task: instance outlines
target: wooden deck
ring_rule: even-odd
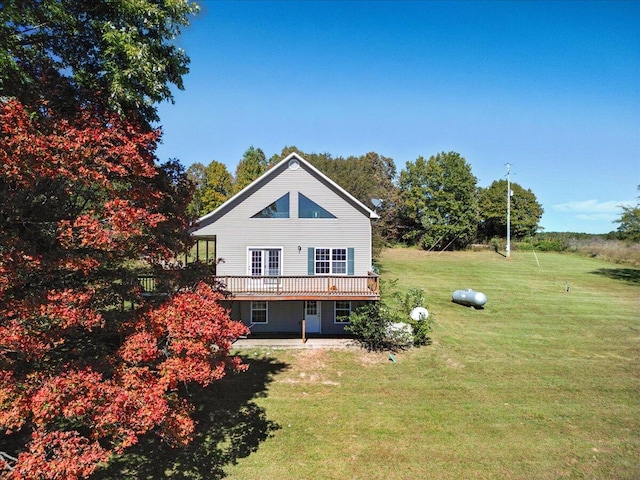
[[[320,299],[339,300],[379,300],[380,296],[379,285],[379,278],[376,274],[367,276],[266,276],[262,277],[244,276],[221,276],[211,277],[211,281],[219,282],[236,300],[316,300]]]
[[[271,301],[294,300],[380,300],[379,278],[376,274],[366,276],[265,276],[261,277],[253,276],[218,276],[204,277],[204,281],[218,286],[230,293],[231,297],[238,300],[262,300]],[[152,275],[138,275],[137,280],[145,293],[152,294],[159,292],[157,278]]]

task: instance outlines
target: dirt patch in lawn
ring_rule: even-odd
[[[330,351],[319,349],[314,350],[303,350],[296,353],[296,358],[295,367],[288,376],[280,380],[284,383],[297,383],[333,385],[339,385],[338,382],[330,378],[335,372],[330,372],[327,367],[328,355],[330,355]]]

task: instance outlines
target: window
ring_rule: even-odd
[[[268,323],[268,303],[265,301],[251,301],[251,323],[265,324]]]
[[[215,265],[216,243],[215,237],[195,237],[196,242],[185,256],[185,263],[188,264],[198,261],[211,265]]]
[[[332,249],[332,274],[347,274],[347,249]]]
[[[308,247],[308,275],[354,275],[354,248],[322,248]]]
[[[351,312],[351,301],[335,301],[335,323],[349,323],[349,316]]]
[[[347,249],[341,248],[336,249],[316,248],[315,251],[315,274],[328,274],[343,275],[347,273]]]
[[[251,250],[251,276],[262,276],[263,268],[263,262],[262,258],[263,250]]]
[[[318,314],[318,302],[316,301],[306,301],[305,304],[305,315],[308,316],[317,316]]]
[[[315,248],[315,274],[330,274],[330,249]]]
[[[337,218],[325,209],[302,194],[298,192],[298,217],[301,218]]]
[[[250,218],[289,218],[289,192],[254,215]]]
[[[281,275],[281,249],[277,248],[249,248],[249,265],[250,275],[255,276],[277,276]]]

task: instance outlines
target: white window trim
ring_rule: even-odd
[[[334,320],[334,324],[343,325],[350,324],[350,321],[343,322],[339,322],[338,319],[337,310],[337,306],[338,300],[337,300],[335,301],[334,302],[334,314],[333,316]],[[352,303],[351,301],[347,301],[349,304],[349,314],[353,311],[352,307]]]
[[[250,308],[250,320],[251,324],[260,325],[265,325],[269,323],[269,302],[267,301],[260,300],[256,301],[251,301]],[[253,317],[254,307],[254,303],[257,302],[265,302],[266,320],[263,322],[254,322]],[[258,310],[262,312],[262,309]]]
[[[348,248],[344,247],[314,247],[314,275],[323,275],[344,276],[348,276],[349,267]],[[317,270],[317,265],[318,261],[316,258],[316,250],[329,250],[329,273],[319,273]],[[333,272],[334,263],[333,258],[333,250],[344,250],[345,254],[345,258],[344,262],[345,266],[345,270],[344,273],[337,273]]]
[[[261,251],[270,250],[280,250],[280,276],[284,275],[284,247],[280,246],[248,246],[246,250],[246,271],[248,276],[252,276],[252,261],[251,252],[257,250],[263,250]],[[266,276],[263,271],[262,277]]]

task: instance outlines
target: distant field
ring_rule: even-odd
[[[492,252],[430,253],[407,249],[392,249],[382,254],[382,277],[397,278],[402,286],[423,288],[435,318],[433,345],[396,354],[394,364],[385,353],[371,354],[357,349],[328,351],[260,351],[243,353],[251,366],[249,372],[224,381],[208,392],[209,404],[202,404],[203,427],[211,429],[201,436],[190,457],[195,464],[208,456],[232,479],[556,479],[561,478],[640,479],[640,270],[589,258],[553,253],[537,254],[515,252],[509,260]],[[482,311],[450,303],[452,290],[471,287],[487,294],[488,302]],[[224,429],[214,427],[221,418],[228,422]],[[216,409],[218,418],[206,409]]]

